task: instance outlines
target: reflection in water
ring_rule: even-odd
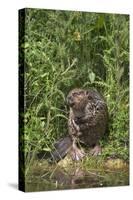
[[[77,166],[72,166],[68,169],[69,168],[63,168],[57,165],[55,165],[50,168],[45,168],[44,170],[44,167],[39,168],[35,168],[27,178],[26,181],[26,190],[27,192],[34,191],[42,191],[51,190],[64,189],[85,188],[101,187],[108,186],[117,186],[128,185],[129,183],[128,176],[129,178],[128,169],[109,171],[111,170],[104,170],[106,169],[98,170],[85,170],[84,168]]]

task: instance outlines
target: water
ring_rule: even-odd
[[[129,185],[129,174],[128,167],[126,167],[122,169],[109,169],[105,168],[99,169],[86,169],[86,168],[79,165],[74,165],[67,167],[62,167],[58,165],[46,166],[44,164],[40,163],[39,165],[35,165],[30,172],[26,178],[26,184],[25,186],[26,192],[41,191],[53,190],[68,189],[90,188],[100,187],[113,186],[122,186]]]

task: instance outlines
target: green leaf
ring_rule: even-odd
[[[65,115],[61,114],[58,114],[54,116],[51,120],[52,120],[57,117],[60,117],[65,119],[68,120],[68,119]]]
[[[52,150],[48,147],[42,149],[45,151],[50,152]]]
[[[92,71],[90,74],[89,72],[89,79],[91,83],[94,83],[95,79],[95,75]]]
[[[26,42],[22,44],[21,47],[26,49],[27,48],[30,46],[28,42]]]

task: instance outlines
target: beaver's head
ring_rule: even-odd
[[[67,97],[67,103],[71,108],[75,110],[79,110],[83,109],[86,105],[87,99],[86,91],[82,89],[74,89],[70,91]]]

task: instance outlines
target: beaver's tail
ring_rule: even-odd
[[[49,161],[47,162],[54,163],[52,162],[57,162],[64,158],[67,154],[71,148],[72,146],[72,141],[71,137],[67,136],[66,137],[59,139],[54,145],[54,150],[51,152],[47,152],[43,151],[38,153],[37,156],[38,159],[45,159]]]
[[[72,139],[68,136],[63,138],[62,138],[57,141],[54,145],[54,149],[55,148],[53,152],[51,152],[51,155],[52,159],[51,157],[50,162],[57,162],[65,157],[71,148],[72,146]]]

